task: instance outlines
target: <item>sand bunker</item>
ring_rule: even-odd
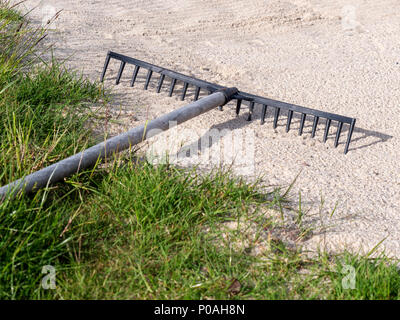
[[[262,1],[256,0],[220,1],[177,0],[147,1],[98,1],[59,0],[55,1],[27,1],[26,5],[31,8],[38,6],[31,15],[40,22],[52,8],[64,11],[54,25],[55,30],[50,37],[56,44],[56,55],[60,57],[72,56],[69,64],[94,80],[99,78],[107,50],[112,50],[223,85],[234,85],[245,91],[304,106],[358,118],[349,153],[343,156],[345,131],[338,149],[333,148],[333,129],[327,144],[322,144],[323,126],[320,125],[315,139],[310,138],[312,122],[307,122],[303,136],[299,137],[296,129],[286,135],[284,117],[275,131],[272,127],[272,110],[267,115],[267,124],[259,126],[260,106],[255,111],[255,121],[246,123],[247,109],[235,119],[233,106],[225,108],[225,112],[213,111],[189,122],[182,127],[200,130],[206,128],[252,129],[255,134],[255,172],[264,174],[270,184],[288,185],[301,170],[300,176],[292,192],[295,200],[300,190],[304,208],[310,208],[308,221],[332,226],[326,234],[316,232],[305,244],[308,248],[324,247],[330,250],[350,249],[368,251],[386,237],[381,247],[390,255],[400,257],[400,139],[400,22],[400,2],[396,0],[319,1],[315,0]],[[133,89],[128,86],[131,70],[127,69],[119,87],[114,87],[116,94],[111,113],[123,124],[109,128],[114,134],[185,104],[177,98],[168,98],[166,94],[156,94],[154,90],[142,91],[141,83]],[[117,62],[110,64],[105,85],[110,87],[118,69]],[[333,219],[328,215],[337,204]],[[293,129],[298,128],[298,117],[293,124]],[[320,211],[321,195],[324,199],[324,206]]]

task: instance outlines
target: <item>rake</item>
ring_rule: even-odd
[[[261,108],[261,116],[260,123],[264,125],[267,109],[272,107],[274,111],[273,128],[277,128],[280,115],[282,110],[286,111],[287,115],[286,128],[286,132],[289,132],[292,120],[294,114],[300,114],[300,124],[298,130],[298,134],[302,136],[305,123],[307,117],[311,117],[313,121],[311,135],[312,139],[315,137],[318,124],[323,119],[325,119],[325,126],[323,138],[324,143],[327,141],[332,121],[337,123],[336,133],[334,143],[335,148],[338,146],[340,137],[344,124],[348,124],[349,128],[346,142],[343,154],[347,154],[356,122],[356,119],[332,113],[321,111],[263,97],[240,91],[238,91],[232,98],[236,103],[236,115],[239,116],[243,100],[249,103],[249,112],[247,120],[251,122],[255,106],[260,104]],[[109,51],[106,57],[101,77],[101,82],[103,82],[110,60],[113,59],[120,61],[120,66],[115,83],[119,85],[126,64],[134,65],[134,69],[129,86],[133,87],[141,68],[147,70],[146,79],[144,85],[144,90],[148,89],[152,77],[155,72],[159,74],[158,83],[155,90],[159,94],[167,77],[170,79],[168,96],[172,97],[178,80],[183,83],[183,88],[180,94],[180,98],[183,102],[187,94],[189,84],[195,88],[194,97],[194,101],[198,100],[201,90],[205,91],[207,94],[211,94],[226,87],[189,76],[124,55],[115,52]],[[221,111],[223,107],[219,107]]]

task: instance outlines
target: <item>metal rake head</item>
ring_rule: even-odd
[[[261,105],[261,124],[265,124],[265,118],[268,106],[274,109],[274,115],[273,126],[275,129],[278,125],[278,120],[282,110],[287,111],[286,133],[290,130],[291,123],[294,113],[300,114],[300,124],[298,133],[302,136],[306,117],[312,117],[313,121],[311,137],[315,137],[317,126],[321,119],[325,119],[325,126],[323,142],[327,141],[330,128],[333,121],[337,122],[337,129],[334,144],[335,149],[338,146],[343,124],[349,124],[349,129],[346,144],[344,150],[344,155],[348,152],[352,134],[354,130],[356,119],[340,115],[304,107],[250,94],[240,91],[232,98],[237,100],[236,107],[236,114],[239,115],[243,101],[249,102],[249,114],[247,120],[251,121],[255,105]],[[159,94],[166,76],[171,79],[169,90],[169,97],[173,94],[177,81],[183,81],[183,88],[180,96],[181,100],[185,99],[188,87],[191,85],[195,87],[194,100],[198,99],[202,88],[209,94],[226,87],[189,76],[167,69],[136,59],[110,51],[107,54],[101,77],[101,82],[103,82],[110,60],[115,59],[120,61],[120,65],[115,84],[119,84],[122,74],[127,63],[135,66],[131,79],[130,86],[134,86],[140,68],[146,69],[147,73],[144,88],[147,91],[153,72],[160,74],[156,90]]]

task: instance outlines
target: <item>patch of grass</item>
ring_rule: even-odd
[[[255,202],[259,199],[255,186],[246,184],[221,172],[201,177],[192,172],[186,172],[167,165],[156,167],[149,165],[134,166],[127,163],[128,168],[115,170],[101,182],[93,196],[88,199],[75,220],[78,230],[72,227],[70,232],[84,234],[80,241],[74,247],[74,255],[80,258],[81,264],[65,275],[64,283],[60,285],[60,296],[67,298],[77,297],[94,298],[128,297],[145,298],[202,298],[209,293],[209,286],[214,287],[213,281],[221,282],[223,277],[231,277],[248,263],[244,260],[239,264],[231,265],[227,256],[207,240],[208,236],[201,231],[207,224],[214,224],[236,216],[238,212],[247,210],[249,204]],[[191,287],[205,280],[204,288],[193,290]],[[202,274],[204,270],[215,275],[213,280]],[[217,296],[223,296],[223,291],[219,292],[219,284],[213,290]],[[87,283],[83,289],[79,284],[83,282]]]
[[[23,20],[23,16],[15,7],[10,4],[10,1],[4,0],[0,0],[0,20],[4,21],[8,21],[19,22]]]
[[[90,116],[90,112],[86,102],[95,103],[102,97],[102,90],[97,84],[89,82],[68,71],[61,65],[54,61],[50,64],[37,67],[28,74],[22,74],[14,77],[14,84],[5,90],[0,98],[0,163],[4,171],[0,174],[0,183],[5,184],[22,176],[61,159],[74,153],[91,143],[89,131],[84,125]]]
[[[89,129],[84,125],[90,114],[86,103],[94,103],[103,98],[103,92],[99,85],[88,81],[67,70],[54,60],[47,63],[43,62],[33,67],[31,63],[35,52],[36,45],[43,35],[45,30],[39,29],[32,31],[28,20],[16,23],[15,12],[8,7],[8,2],[1,2],[0,35],[0,168],[0,184],[1,186],[81,150],[92,143]],[[76,196],[75,188],[64,184],[59,190],[38,192],[34,197],[21,197],[11,202],[7,201],[0,202],[0,298],[33,298],[38,290],[42,265],[53,263],[58,257],[65,254],[64,246],[68,240],[58,238],[63,226],[68,219],[68,213],[80,203],[73,200]]]
[[[68,244],[76,263],[58,273],[56,290],[53,297],[68,299],[395,299],[400,297],[399,285],[400,275],[393,261],[383,258],[371,259],[346,253],[336,256],[324,254],[314,258],[307,257],[300,249],[289,249],[281,240],[268,238],[268,229],[274,226],[269,218],[262,214],[264,206],[270,206],[271,202],[265,202],[265,195],[259,195],[257,185],[250,185],[223,172],[201,176],[166,165],[157,167],[147,164],[136,166],[129,163],[121,168],[114,168],[97,183],[95,189],[80,208],[64,237],[80,234],[79,239]],[[350,274],[343,267],[355,269],[355,289],[342,284]],[[225,225],[234,227],[220,228]]]

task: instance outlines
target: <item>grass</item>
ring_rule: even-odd
[[[155,166],[145,163],[138,164],[127,153],[108,160],[107,165],[80,173],[36,194],[20,195],[17,199],[0,201],[0,299],[400,299],[400,275],[395,261],[382,256],[374,258],[346,253],[332,255],[322,252],[312,258],[301,252],[301,248],[293,249],[269,233],[279,227],[284,228],[285,221],[275,220],[269,213],[269,208],[281,209],[288,204],[287,194],[278,189],[265,193],[258,183],[250,184],[221,169],[205,175],[167,165]],[[6,2],[0,0],[0,166],[0,185],[5,184],[84,149],[93,143],[87,121],[94,119],[88,105],[106,100],[102,87],[68,70],[54,59],[48,62],[41,60],[35,46],[45,37],[45,29],[30,29],[29,22]],[[43,289],[44,266],[55,267],[55,289]],[[299,201],[296,222],[301,234],[305,229],[303,218],[306,212]],[[355,282],[349,281],[354,273]]]
[[[13,10],[9,10],[9,9],[5,7],[1,7],[0,10],[0,19],[4,21],[9,21],[18,22],[22,20],[23,19],[22,17],[17,11]]]

